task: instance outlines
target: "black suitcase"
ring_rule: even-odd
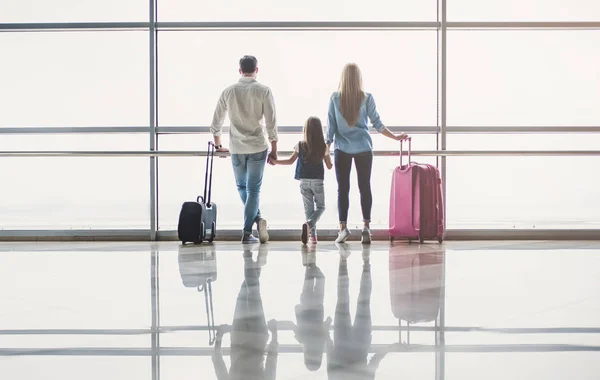
[[[213,242],[216,235],[217,205],[211,201],[213,164],[214,159],[215,147],[213,143],[209,141],[208,145],[204,192],[203,196],[198,196],[196,202],[185,202],[182,206],[179,219],[178,230],[178,238],[182,243],[191,242],[198,244],[204,241]]]

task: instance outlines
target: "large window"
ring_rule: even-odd
[[[599,124],[598,102],[600,98],[600,48],[600,30],[545,31],[452,31],[448,33],[448,124],[464,126],[591,126]]]
[[[374,0],[367,2],[360,0],[331,0],[327,1],[311,0],[300,2],[291,2],[275,0],[259,0],[252,2],[237,0],[217,1],[199,0],[164,0],[159,2],[158,14],[160,21],[431,21],[436,19],[436,1],[402,0],[389,1],[385,0]]]
[[[82,229],[147,229],[149,224],[149,198],[148,185],[149,181],[148,160],[143,157],[124,158],[120,157],[51,157],[47,158],[31,157],[1,158],[0,176],[5,179],[2,184],[2,198],[0,202],[0,225],[2,229],[54,229],[59,230]],[[7,135],[0,138],[0,151],[21,150],[44,151],[50,150],[61,151],[104,151],[127,150],[138,151],[147,149],[147,137],[143,135],[100,135],[96,134],[72,135]]]
[[[365,90],[373,94],[383,121],[394,130],[413,134],[414,161],[439,164],[446,183],[447,229],[598,229],[600,208],[596,195],[600,134],[600,4],[591,0],[538,0],[482,2],[473,0],[321,1],[288,2],[272,0],[245,1],[143,0],[74,1],[4,0],[0,6],[0,174],[4,179],[0,207],[0,235],[22,236],[25,229],[54,231],[115,229],[127,234],[139,229],[171,236],[176,228],[181,204],[203,193],[205,157],[181,154],[150,159],[148,151],[203,151],[211,138],[208,129],[221,90],[238,80],[238,58],[249,53],[259,58],[259,80],[273,89],[280,129],[280,152],[290,152],[301,138],[300,128],[309,116],[319,116],[326,125],[328,98],[337,88],[343,64],[355,61],[362,69]],[[261,209],[274,229],[298,229],[305,216],[293,167],[268,167],[265,172]],[[372,224],[380,230],[388,226],[391,173],[398,164],[398,143],[374,133],[373,198]],[[242,210],[229,159],[216,159],[213,198],[219,208],[218,229],[236,231],[242,226]],[[335,171],[326,172],[326,210],[319,227],[333,230],[338,223]],[[352,175],[350,226],[359,227],[362,217],[356,180]],[[70,151],[64,157],[12,157],[8,151]],[[127,156],[101,156],[105,151],[129,151]],[[96,157],[82,157],[77,151],[100,151]],[[531,150],[546,151],[533,156]]]
[[[326,120],[329,97],[337,88],[343,65],[348,62],[356,62],[362,68],[365,88],[375,96],[383,120],[390,125],[436,125],[436,33],[432,31],[312,31],[308,32],[288,31],[282,32],[250,31],[212,32],[160,32],[159,37],[159,119],[161,125],[210,125],[217,100],[223,89],[238,80],[239,58],[246,53],[258,57],[260,81],[270,86],[275,97],[279,126],[299,126],[309,116],[314,115]],[[354,46],[369,46],[369,51],[357,50]]]
[[[452,21],[495,21],[499,22],[514,21],[598,21],[600,17],[600,3],[595,0],[513,0],[491,1],[469,0],[448,0],[448,19]]]
[[[148,73],[147,32],[51,32],[29,33],[0,33],[0,44],[3,50],[0,73],[2,111],[0,115],[0,125],[13,127],[32,126],[145,126],[148,121]]]
[[[97,22],[116,21],[148,21],[148,0],[54,0],[50,1],[44,0],[3,0],[0,4],[0,23],[28,23],[51,22],[88,22],[93,21]]]

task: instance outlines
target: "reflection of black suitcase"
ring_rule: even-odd
[[[203,292],[204,294],[207,317],[207,326],[209,338],[209,345],[213,344],[216,338],[216,332],[213,308],[212,285],[217,279],[216,251],[216,247],[214,246],[200,246],[196,247],[192,246],[181,246],[179,250],[178,259],[180,275],[184,286],[187,288],[197,288],[198,292]]]
[[[198,244],[205,240],[211,242],[215,239],[216,231],[217,207],[211,200],[213,166],[215,147],[213,143],[209,141],[208,145],[204,192],[203,196],[198,196],[196,202],[185,202],[182,206],[179,219],[178,230],[178,238],[182,243],[191,242]]]

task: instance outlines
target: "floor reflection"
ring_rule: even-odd
[[[402,321],[407,323],[405,343],[410,344],[410,324],[435,322],[438,327],[442,302],[445,253],[442,246],[428,245],[421,245],[411,246],[409,250],[405,246],[391,245],[389,252],[389,271],[391,306],[395,317],[399,319],[399,326],[402,327]]]
[[[350,250],[346,244],[339,244],[340,257],[338,266],[337,291],[337,300],[334,319],[334,339],[327,335],[327,356],[328,360],[327,371],[329,379],[374,379],[378,367],[381,361],[395,344],[381,350],[368,360],[372,337],[371,301],[372,287],[370,256],[370,246],[362,245],[362,253],[363,263],[355,318],[353,324],[350,312],[350,299],[348,267],[347,258]]]
[[[264,246],[245,247],[235,243],[183,247],[168,241],[154,244],[80,243],[0,245],[3,289],[0,334],[0,372],[19,379],[78,378],[82,375],[92,378],[189,379],[302,379],[385,380],[400,378],[438,379],[486,376],[497,379],[526,377],[560,379],[572,376],[585,380],[598,378],[598,333],[600,243],[591,243],[583,250],[579,241],[573,247],[529,242],[450,242],[443,245],[376,242],[370,247],[354,242],[338,246],[327,241],[313,248],[290,242],[273,242]]]
[[[296,324],[294,327],[295,338],[302,347],[305,367],[311,371],[316,371],[321,367],[324,351],[325,342],[331,322],[331,318],[324,319],[325,276],[316,263],[316,254],[315,250],[303,245],[302,250],[302,259],[305,270],[304,280],[299,304],[295,306]]]
[[[199,292],[204,294],[208,335],[208,342],[210,346],[215,343],[217,332],[215,326],[213,306],[212,285],[217,279],[216,246],[212,245],[202,246],[198,248],[181,245],[178,251],[178,265],[181,278],[183,285],[187,288],[194,288]]]
[[[253,380],[263,379],[268,380],[274,380],[276,376],[278,336],[277,331],[277,322],[271,319],[267,325],[260,288],[260,278],[262,267],[267,263],[267,250],[264,245],[260,247],[257,258],[253,260],[253,253],[250,248],[246,248],[243,253],[244,267],[244,278],[236,302],[232,325],[223,325],[218,328],[212,361],[218,380],[240,380],[244,379]],[[231,346],[230,350],[231,366],[228,372],[222,353],[222,338],[225,333],[231,333]],[[271,340],[267,347],[270,331]]]

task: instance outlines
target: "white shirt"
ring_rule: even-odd
[[[227,88],[222,92],[215,110],[210,132],[215,136],[220,136],[224,120],[227,112],[231,123],[229,136],[230,140],[229,149],[232,154],[249,154],[261,152],[268,148],[262,123],[263,116],[266,124],[266,130],[269,142],[278,141],[275,106],[273,96],[270,88],[257,82],[255,78],[249,77],[242,77],[237,83]]]

